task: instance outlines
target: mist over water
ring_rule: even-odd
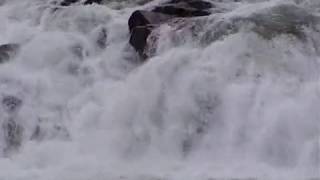
[[[104,5],[75,5],[67,7],[59,7],[51,0],[0,0],[0,44],[13,43],[20,44],[19,52],[7,62],[0,64],[0,165],[0,180],[116,180],[120,179],[139,180],[165,179],[170,180],[241,178],[274,179],[297,179],[320,178],[320,36],[318,24],[313,28],[306,26],[302,30],[305,35],[302,39],[289,34],[280,34],[272,38],[263,37],[263,32],[252,29],[250,23],[238,23],[237,32],[225,33],[217,38],[212,33],[233,20],[257,17],[257,22],[267,22],[268,9],[284,5],[294,5],[317,17],[320,11],[320,3],[316,0],[246,0],[238,2],[223,0],[217,4],[216,12],[199,22],[202,26],[195,37],[190,31],[163,25],[157,31],[159,39],[153,56],[142,64],[137,54],[129,44],[128,18],[134,10],[149,7],[163,1],[105,1]],[[5,135],[5,125],[14,120],[19,136],[17,147],[9,147]],[[15,97],[21,101],[18,109],[8,111],[3,99],[8,96]],[[253,15],[266,11],[261,17]]]

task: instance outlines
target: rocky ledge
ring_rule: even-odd
[[[64,0],[59,4],[62,6],[68,6],[75,3],[81,2],[83,1],[77,0]],[[99,4],[103,1],[101,0],[87,0],[82,3],[86,5],[88,4],[92,4],[95,3]]]
[[[157,50],[157,45],[159,38],[164,37],[169,38],[174,44],[178,44],[184,41],[186,37],[193,38],[192,41],[198,42],[202,45],[206,45],[240,31],[246,31],[255,33],[262,38],[266,40],[270,40],[280,35],[287,35],[302,40],[306,40],[305,27],[309,28],[318,32],[319,17],[297,5],[291,4],[280,4],[268,7],[243,15],[243,14],[228,16],[228,12],[224,12],[224,10],[219,8],[219,1],[192,0],[172,0],[156,6],[148,10],[138,10],[132,13],[128,21],[130,36],[130,43],[140,56],[143,61],[154,55]],[[166,34],[162,36],[160,28],[166,25],[167,27]],[[239,1],[235,0],[233,2],[237,3]]]
[[[130,43],[143,59],[145,59],[150,55],[146,52],[147,40],[149,36],[154,29],[158,27],[162,24],[166,23],[174,19],[180,18],[181,19],[196,17],[207,16],[211,14],[210,9],[214,8],[213,4],[209,2],[201,0],[171,0],[171,1],[161,4],[157,6],[150,10],[138,10],[132,13],[128,21],[129,30],[131,35],[129,41]]]

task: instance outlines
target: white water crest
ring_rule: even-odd
[[[247,0],[236,2],[229,0],[220,0],[217,4],[220,13],[212,12],[195,38],[188,30],[176,32],[166,24],[159,28],[159,39],[155,55],[142,64],[137,54],[129,44],[128,18],[134,10],[151,7],[163,1],[105,1],[104,5],[74,5],[67,7],[59,7],[50,0],[0,0],[0,44],[17,43],[21,46],[19,52],[7,62],[0,64],[0,99],[9,96],[21,99],[21,108],[10,113],[0,103],[0,180],[157,180],[200,180],[237,178],[242,179],[320,179],[320,32],[309,27],[302,28],[305,36],[302,40],[290,34],[281,34],[268,40],[250,29],[250,24],[242,24],[238,31],[216,39],[209,36],[218,22],[226,22],[236,17],[247,17],[281,5],[294,5],[315,16],[319,16],[320,4],[318,0]],[[19,129],[19,147],[7,148],[4,125],[13,118]]]

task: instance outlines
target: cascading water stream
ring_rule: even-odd
[[[161,26],[150,34],[157,37],[157,44],[151,44],[152,56],[143,63],[129,43],[128,19],[134,10],[151,7],[164,1],[107,1],[103,4],[73,5],[62,7],[50,0],[0,0],[0,44],[20,44],[9,48],[19,49],[10,54],[0,54],[0,180],[110,180],[123,179],[144,180],[159,179],[178,180],[244,178],[271,179],[320,179],[320,71],[320,37],[318,20],[312,20],[312,27],[308,26],[309,17],[319,17],[320,3],[316,0],[250,0],[236,1],[230,0],[210,1],[216,5],[210,16],[181,23],[189,28],[173,27],[170,23]],[[285,10],[288,17],[294,17],[278,27],[274,20],[283,20],[280,15]],[[289,25],[300,20],[306,22],[301,30]],[[271,29],[256,28],[254,24],[267,27]]]

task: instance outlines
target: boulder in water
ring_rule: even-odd
[[[319,32],[319,27],[316,26],[320,23],[320,18],[309,12],[305,8],[290,4],[283,4],[267,7],[251,14],[242,16],[233,16],[228,19],[224,18],[204,18],[200,17],[210,15],[209,8],[216,8],[215,5],[205,1],[187,0],[173,0],[155,7],[150,11],[137,11],[133,13],[129,20],[129,27],[131,34],[130,43],[144,60],[154,54],[157,43],[152,41],[158,39],[159,33],[153,33],[165,24],[171,28],[165,33],[171,33],[166,36],[172,36],[172,41],[183,41],[185,33],[190,33],[186,36],[194,38],[203,45],[206,45],[223,38],[231,34],[237,33],[242,29],[246,31],[254,32],[264,39],[269,40],[280,35],[288,35],[296,38],[300,40],[306,39],[304,28],[307,27]],[[151,45],[152,53],[148,52]]]
[[[152,29],[146,26],[140,26],[142,27],[137,27],[132,30],[130,39],[129,41],[130,43],[144,60],[145,59],[147,58],[145,51],[145,48],[147,44],[147,39],[150,34],[152,30]]]
[[[142,10],[138,10],[134,12],[133,12],[128,21],[128,24],[130,32],[134,29],[133,28],[144,26],[155,26],[165,22],[174,17],[160,13],[147,11]]]
[[[167,23],[176,18],[189,18],[193,17],[206,16],[210,15],[209,8],[215,7],[211,3],[201,0],[188,0],[184,1],[180,0],[172,0],[168,2],[155,7],[150,11],[142,10],[138,10],[132,13],[128,21],[128,24],[131,35],[129,43],[130,43],[143,59],[146,59],[148,56],[146,52],[147,41],[149,36],[153,30],[157,27],[161,26],[162,24]]]
[[[61,2],[60,5],[63,6],[70,6],[70,5],[78,2],[82,2],[79,0],[65,0]],[[103,1],[101,0],[86,0],[83,4],[87,5],[88,4],[92,4],[94,3],[99,4]]]
[[[167,3],[168,4],[176,4],[181,3],[186,5],[184,6],[187,6],[201,10],[206,10],[211,8],[214,7],[211,3],[206,1],[190,0],[172,0]]]
[[[83,3],[85,4],[93,4],[94,3],[99,4],[103,1],[101,0],[88,0]]]
[[[177,17],[190,17],[201,16],[205,16],[210,15],[210,12],[208,11],[195,8],[187,6],[180,4],[173,4],[175,5],[170,4],[168,5],[164,5],[155,7],[152,11],[154,12],[161,13],[174,16]]]
[[[133,13],[130,17],[128,21],[129,30],[131,34],[129,42],[132,45],[142,58],[146,58],[146,54],[144,52],[145,48],[147,44],[147,39],[154,28],[162,23],[167,21],[173,17],[171,16],[160,13],[152,12],[148,11],[138,10]]]

